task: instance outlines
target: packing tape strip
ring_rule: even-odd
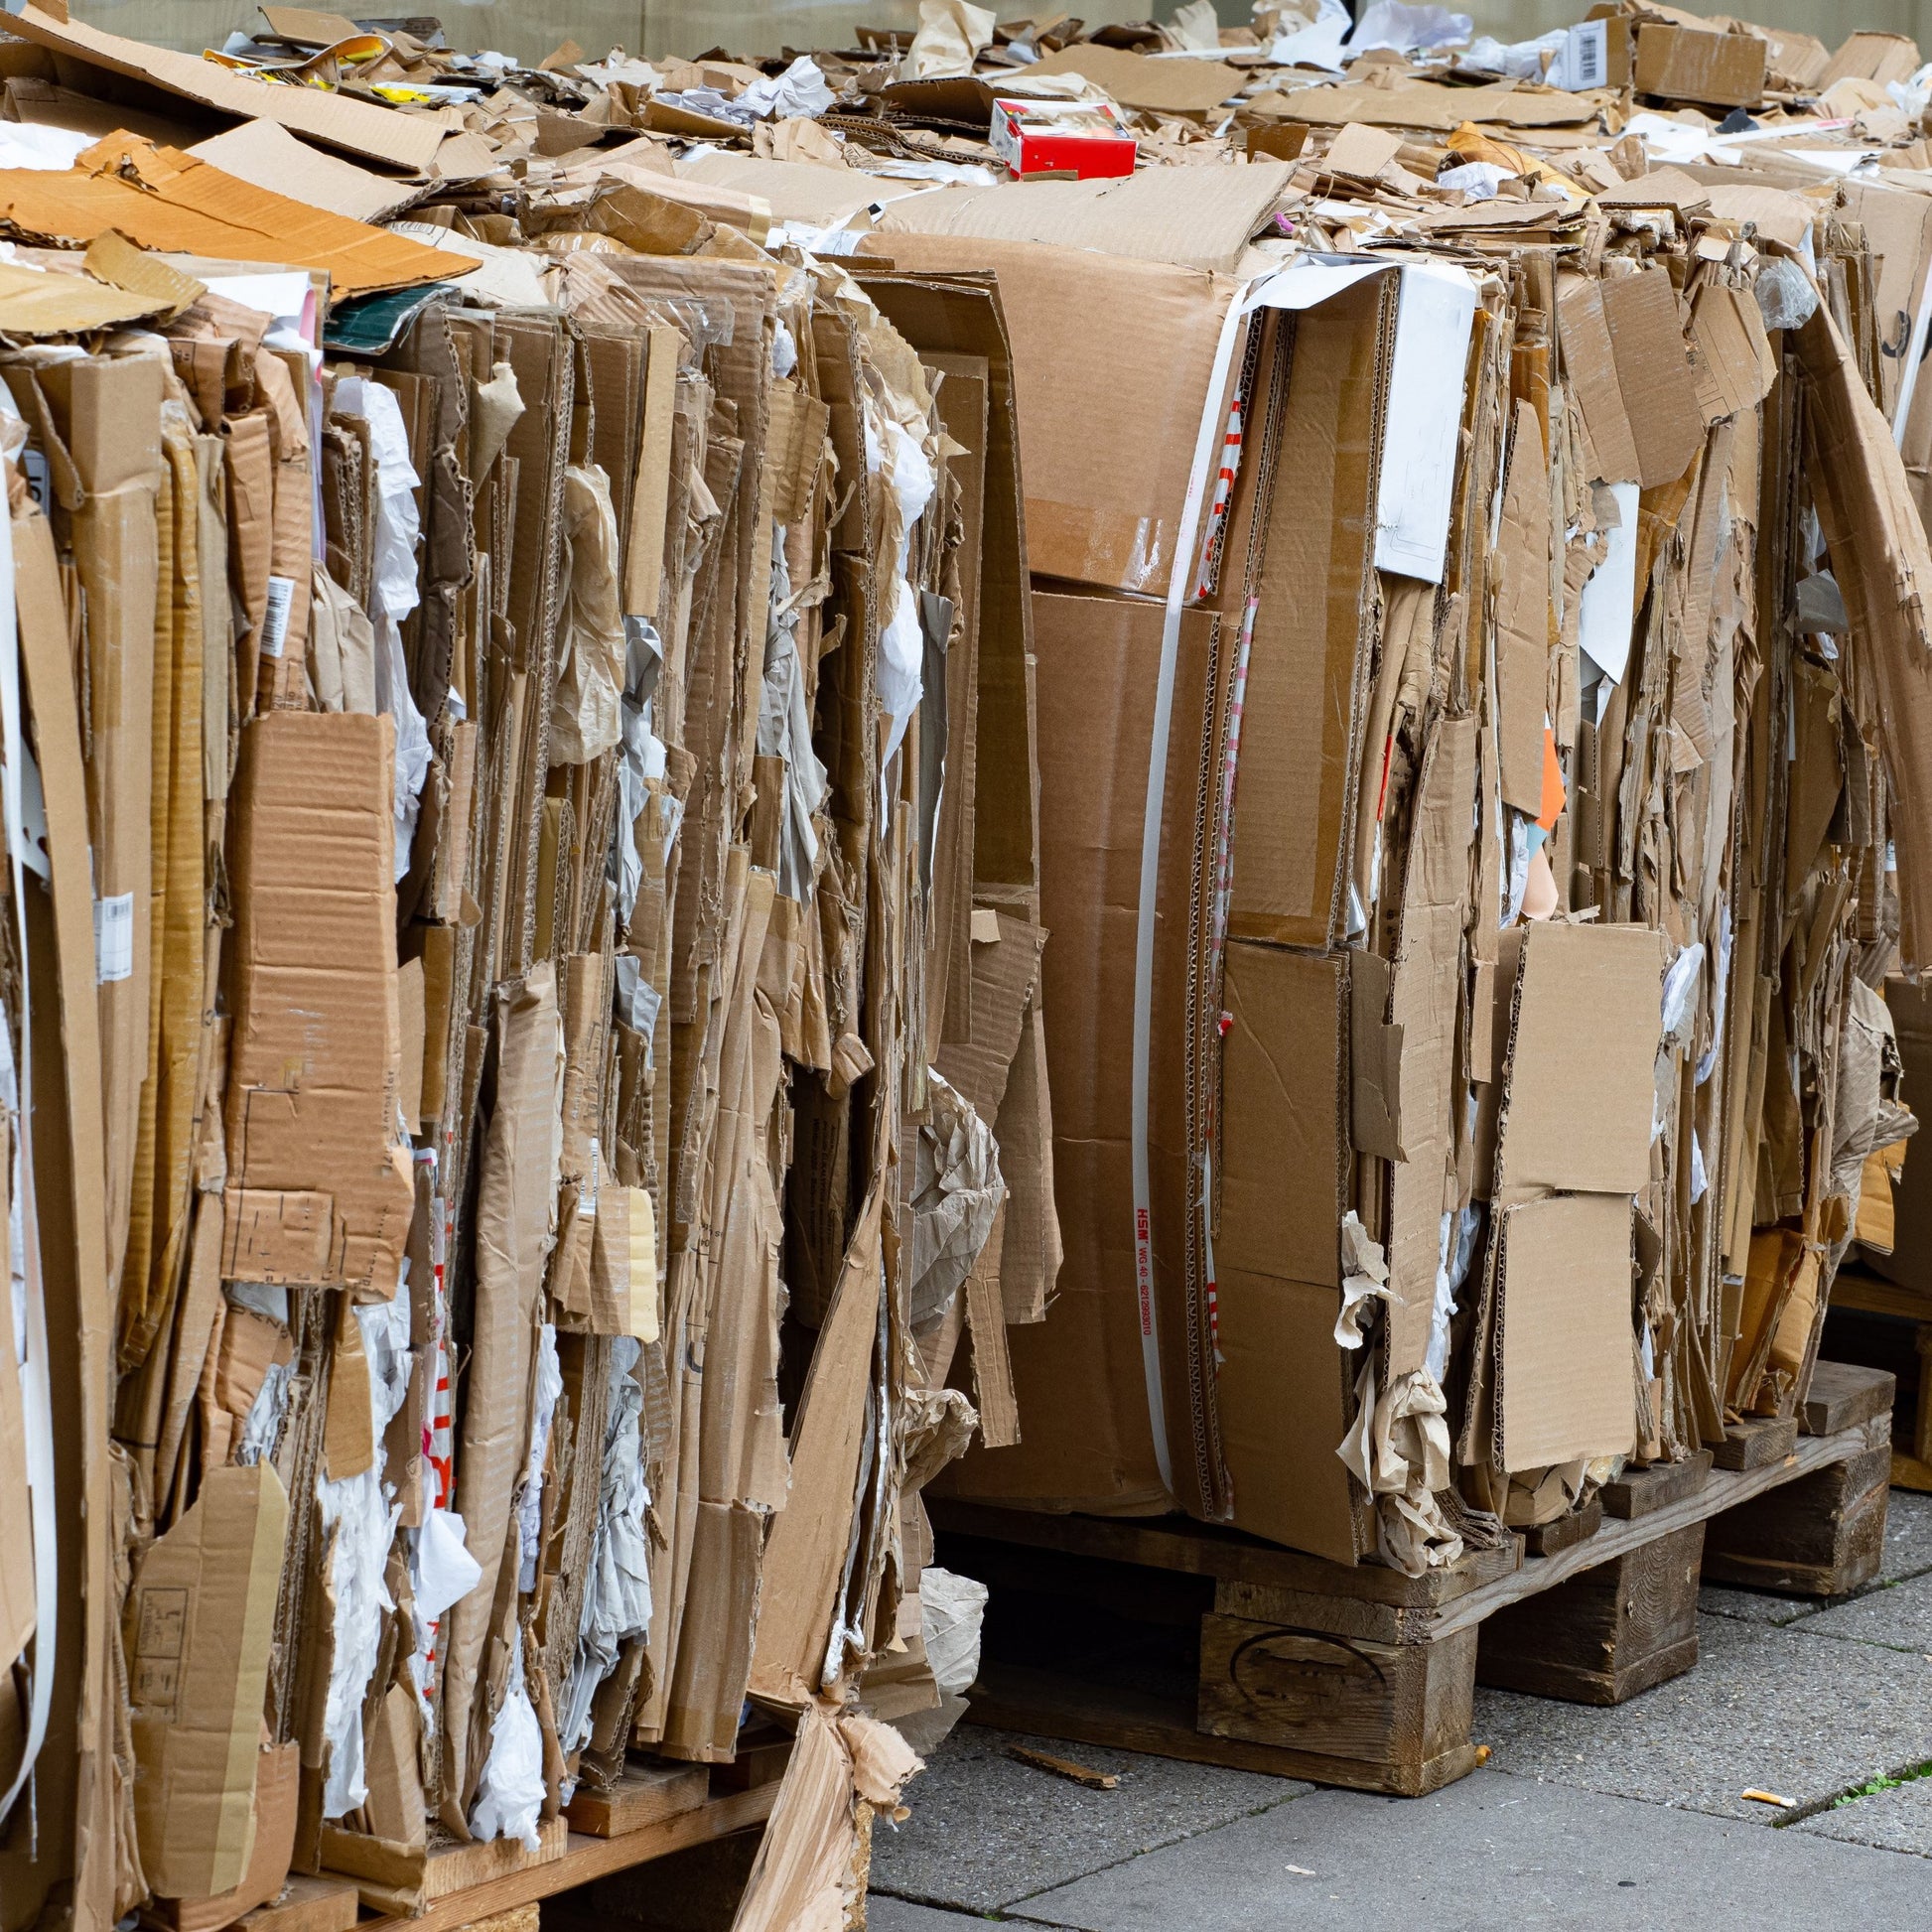
[[[1311,260],[1305,258],[1247,283],[1230,303],[1217,343],[1170,573],[1150,748],[1136,929],[1131,1141],[1136,1280],[1144,1372],[1153,1445],[1161,1480],[1172,1498],[1174,1490],[1153,1282],[1149,1133],[1154,941],[1164,804],[1180,621],[1195,569],[1200,526],[1226,428],[1228,379],[1244,324],[1260,308],[1299,311],[1318,305],[1369,275],[1394,271],[1398,265],[1385,260]]]

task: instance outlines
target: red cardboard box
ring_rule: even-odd
[[[990,131],[991,143],[1017,177],[1068,173],[1080,180],[1131,176],[1138,146],[1111,102],[1001,98],[995,100]]]

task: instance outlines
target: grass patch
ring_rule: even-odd
[[[1873,1796],[1932,1776],[1932,1759],[1891,1774],[1881,1774],[1836,1798],[1832,1804],[1831,1809],[1842,1808],[1863,1798]]]

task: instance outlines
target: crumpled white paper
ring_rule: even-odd
[[[316,1489],[318,1517],[324,1533],[336,1532],[329,1580],[336,1609],[324,1725],[328,1762],[322,1815],[332,1821],[360,1806],[366,1798],[361,1706],[380,1651],[384,1620],[395,1607],[385,1577],[388,1554],[400,1513],[393,1486],[383,1480],[383,1435],[406,1395],[411,1373],[410,1306],[400,1292],[388,1302],[354,1307],[368,1368],[375,1461],[369,1469],[340,1480],[319,1479]]]
[[[983,1616],[991,1591],[977,1580],[929,1565],[920,1573],[918,1589],[922,1632],[928,1666],[941,1693],[962,1697],[978,1675]]]
[[[558,650],[559,665],[551,709],[549,759],[555,764],[586,764],[619,743],[621,733],[621,708],[626,657],[626,636],[618,582],[620,540],[608,477],[601,467],[569,465],[564,474],[566,577]]]
[[[1352,25],[1350,14],[1341,0],[1320,0],[1314,21],[1279,31],[1268,58],[1275,64],[1313,67],[1337,73],[1343,69],[1342,44]]]
[[[542,1481],[550,1431],[563,1386],[553,1324],[543,1323],[539,1331],[536,1393],[528,1454],[515,1505],[518,1539],[518,1590],[526,1594],[534,1590],[540,1542]]]
[[[867,411],[867,466],[870,473],[884,473],[894,497],[900,523],[892,594],[892,614],[881,634],[877,688],[880,707],[891,716],[888,744],[881,761],[882,771],[897,753],[922,694],[923,636],[916,596],[906,576],[912,529],[929,503],[936,486],[936,475],[917,438],[891,417]]]
[[[1457,67],[1521,80],[1542,80],[1545,74],[1544,55],[1560,56],[1568,43],[1568,30],[1559,28],[1535,39],[1505,44],[1488,35],[1479,36],[1459,55]]]
[[[540,1849],[537,1824],[545,1794],[542,1731],[525,1684],[522,1630],[516,1627],[504,1698],[492,1723],[489,1746],[468,1821],[473,1837],[481,1842],[513,1837],[532,1853]]]
[[[1376,1304],[1390,1302],[1389,1272],[1383,1247],[1368,1235],[1355,1209],[1348,1210],[1341,1225],[1342,1301],[1334,1328],[1336,1344],[1353,1350],[1363,1345],[1365,1326],[1376,1311]]]
[[[835,97],[817,64],[808,55],[801,55],[777,77],[762,78],[747,85],[732,104],[738,112],[756,118],[817,118],[835,105]]]
[[[927,1070],[930,1120],[917,1129],[910,1205],[912,1212],[907,1304],[915,1329],[942,1313],[971,1273],[986,1244],[1007,1189],[999,1167],[997,1142],[975,1109],[934,1069]]]
[[[781,759],[785,767],[785,812],[780,832],[777,890],[783,897],[806,901],[817,871],[819,843],[812,821],[828,790],[827,772],[813,750],[809,714],[795,636],[798,619],[784,550],[786,527],[774,524],[769,615],[764,649],[757,740],[758,755]]]
[[[1377,48],[1393,48],[1405,54],[1434,52],[1469,42],[1473,28],[1472,18],[1434,4],[1411,5],[1402,0],[1374,0],[1361,15],[1347,41],[1348,53],[1352,56]]]
[[[1389,1565],[1411,1576],[1453,1564],[1463,1552],[1462,1537],[1448,1522],[1437,1493],[1450,1486],[1446,1395],[1426,1368],[1400,1377],[1378,1397],[1374,1354],[1369,1354],[1356,1381],[1356,1417],[1336,1452],[1374,1499],[1379,1553]]]
[[[420,602],[416,553],[422,523],[414,493],[422,484],[410,459],[408,439],[396,395],[384,385],[365,378],[347,376],[336,385],[335,404],[338,413],[363,417],[369,424],[378,487],[374,582],[370,614],[376,636],[376,702],[378,711],[392,715],[396,728],[394,880],[406,877],[431,753],[426,724],[411,695],[399,627]]]

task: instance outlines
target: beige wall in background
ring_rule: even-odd
[[[439,14],[452,46],[470,50],[492,47],[533,62],[569,35],[595,55],[617,45],[650,54],[694,54],[719,45],[750,54],[847,43],[854,25],[908,26],[917,18],[917,0],[346,0],[338,10],[399,16],[412,12]],[[233,29],[259,23],[250,0],[72,0],[73,16],[105,29],[164,45],[194,50],[220,42]],[[1932,54],[1932,0],[1859,0],[1854,8],[1815,0],[1726,0],[1738,13],[1771,25],[1801,28],[1834,46],[1856,28],[1911,33]],[[1589,0],[1463,0],[1479,29],[1506,39],[1528,38],[1583,17]],[[1058,5],[1096,22],[1171,13],[1176,0],[1057,0]],[[1008,0],[996,10],[1015,16],[1040,10],[1044,0]],[[1248,18],[1244,0],[1217,0],[1224,22]]]

